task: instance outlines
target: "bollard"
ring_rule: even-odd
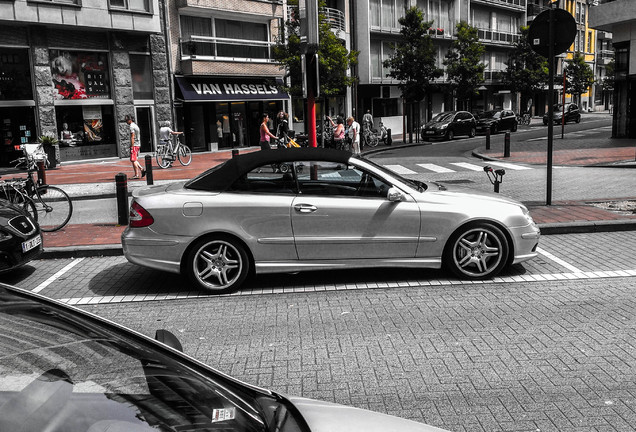
[[[491,135],[490,128],[487,128],[486,131],[486,150],[490,150],[491,148]]]
[[[118,225],[123,226],[128,224],[129,209],[128,202],[127,177],[125,173],[119,173],[115,175],[116,189],[117,210],[118,214]]]
[[[146,177],[147,185],[152,185],[154,184],[153,180],[152,159],[150,155],[145,155],[145,165]]]
[[[36,163],[37,167],[37,171],[38,179],[37,181],[38,185],[45,185],[47,184],[46,179],[46,172],[45,168],[44,161],[39,161]]]
[[[506,132],[505,134],[504,149],[504,157],[510,157],[510,132]]]
[[[239,150],[237,149],[233,149],[232,152],[232,157],[238,156],[239,154]]]

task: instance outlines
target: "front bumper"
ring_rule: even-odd
[[[534,222],[526,226],[514,228],[510,230],[514,240],[514,256],[511,264],[517,264],[531,259],[537,256],[537,249],[540,237],[540,230]]]

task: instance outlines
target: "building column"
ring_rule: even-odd
[[[57,128],[56,123],[52,80],[48,46],[47,42],[46,31],[41,28],[37,28],[37,32],[32,30],[30,36],[32,43],[32,59],[34,71],[36,112],[37,117],[36,122],[39,126],[39,130],[36,134],[44,135],[45,134],[57,137]],[[30,138],[34,141],[38,138],[36,136]]]
[[[118,126],[117,130],[118,136],[118,157],[129,157],[130,147],[130,129],[124,120],[125,116],[128,115],[135,118],[135,111],[133,101],[132,79],[130,67],[130,58],[128,53],[120,40],[114,36],[111,45],[112,70],[114,87],[112,93],[115,106],[115,121]]]

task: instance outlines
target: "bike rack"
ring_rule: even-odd
[[[493,170],[493,168],[489,166],[485,166],[483,169],[487,174],[490,181],[494,186],[494,192],[499,194],[499,186],[502,182],[502,179],[505,174],[505,170],[501,169]]]

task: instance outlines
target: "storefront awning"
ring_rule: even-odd
[[[200,77],[196,77],[175,77],[178,89],[181,93],[176,96],[187,102],[203,102],[208,101],[212,102],[235,101],[258,100],[284,100],[289,98],[288,94],[280,89],[283,80],[278,79],[256,78],[232,78]]]

